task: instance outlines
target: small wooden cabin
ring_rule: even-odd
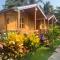
[[[0,11],[0,32],[13,31],[20,31],[24,33],[34,32],[37,31],[42,32],[40,31],[46,32],[47,31],[49,26],[49,22],[46,16],[40,6],[41,5],[36,4],[32,4],[32,5],[23,6],[11,8],[12,9],[8,9]],[[50,19],[49,18],[49,20],[50,20]]]

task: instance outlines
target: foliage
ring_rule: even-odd
[[[16,34],[18,33],[14,32],[10,33],[12,32],[8,33],[8,38],[7,39],[9,42],[12,41],[16,42],[20,44],[23,44],[24,38],[25,38],[23,33]]]
[[[60,20],[60,7],[56,7],[55,11],[54,12],[55,15],[58,20]]]
[[[56,40],[60,34],[60,30],[58,25],[55,25],[54,27],[50,28],[49,33],[50,33],[50,36],[52,36],[52,39]],[[50,37],[51,38],[51,37]]]
[[[60,34],[59,30],[60,32],[59,26],[55,25],[54,27],[50,28],[48,33],[47,36],[51,46],[49,47],[54,47],[54,41],[58,39],[58,37]]]
[[[44,1],[40,0],[6,0],[5,4],[5,8],[10,8],[15,6],[19,6],[24,5],[32,4],[40,2],[42,3]]]
[[[54,48],[53,50],[45,47],[42,47],[38,48],[35,52],[31,52],[28,54],[26,54],[28,55],[21,59],[22,60],[48,60],[48,59],[52,54],[54,52]]]
[[[26,40],[24,41],[24,45],[29,48],[31,49],[39,47],[40,41],[39,37],[37,36],[33,33],[28,35]]]
[[[14,32],[8,32],[6,36],[6,34],[3,35],[4,39],[3,37],[5,44],[3,51],[4,55],[3,53],[3,57],[4,59],[7,55],[7,60],[8,58],[9,57],[13,57],[11,58],[17,59],[19,57],[20,58],[27,55],[28,53],[33,51],[37,49],[38,49],[38,48],[40,44],[40,40],[38,36],[33,33],[27,34],[20,33]],[[60,44],[58,42],[57,45],[56,44],[56,42],[55,42],[58,37],[60,34],[59,30],[60,32],[59,25],[58,27],[57,25],[53,27],[53,31],[52,28],[50,28],[48,34],[45,34],[45,35],[48,39],[50,43],[50,47],[53,47],[51,46],[55,45],[57,46],[58,45]],[[55,43],[53,43],[54,40]],[[6,37],[7,37],[7,38],[6,39]],[[33,54],[34,54],[34,53],[33,52]]]
[[[45,14],[53,14],[54,10],[52,5],[51,5],[49,1],[45,3],[44,6],[44,10]]]
[[[38,46],[39,48],[40,41],[38,37],[38,35],[37,37],[34,33],[26,34],[14,32],[9,32],[7,33],[7,37],[8,38],[4,39],[5,46],[4,47],[4,53],[3,57],[5,58],[6,56],[11,57],[16,59],[19,55],[21,57],[26,55],[29,51],[36,49],[37,49]]]

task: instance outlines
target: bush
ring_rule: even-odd
[[[24,41],[24,46],[28,47],[27,48],[32,50],[38,47],[39,47],[40,43],[40,40],[38,36],[37,36],[33,33],[30,34],[29,33],[27,37]]]
[[[13,32],[9,32],[8,34],[7,32],[7,39],[6,37],[5,42],[7,49],[6,51],[6,48],[4,48],[5,52],[3,52],[7,54],[8,57],[8,55],[12,55],[13,58],[13,55],[15,59],[16,58],[19,56],[21,57],[25,55],[30,51],[33,50],[33,52],[35,48],[36,49],[39,47],[40,41],[39,37],[34,34],[35,33],[26,34]],[[10,52],[7,52],[8,51]]]

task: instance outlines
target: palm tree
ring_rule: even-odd
[[[31,4],[38,3],[39,2],[43,3],[43,1],[41,0],[6,0],[5,4],[5,8],[10,8],[14,6],[18,6]]]
[[[30,4],[36,3],[40,2],[44,4],[43,0],[29,0],[30,2]]]
[[[60,21],[60,7],[56,7],[55,12],[54,13],[59,21]]]
[[[54,10],[53,12],[53,7],[50,3],[49,1],[45,3],[44,6],[44,10],[45,14],[53,14]]]

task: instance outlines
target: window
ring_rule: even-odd
[[[24,17],[22,15],[20,18],[20,28],[24,28]]]

